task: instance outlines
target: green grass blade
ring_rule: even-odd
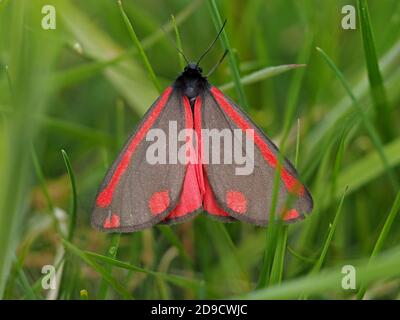
[[[283,154],[285,154],[286,140],[287,140],[294,117],[300,93],[302,82],[303,84],[304,72],[305,72],[304,67],[295,71],[291,84],[288,95],[285,108],[285,113],[283,130],[283,134],[280,145],[280,149]],[[305,42],[298,56],[298,65],[310,59],[311,50],[313,42],[313,38],[311,35],[307,35]]]
[[[116,122],[116,139],[118,147],[121,148],[124,142],[124,120],[125,110],[123,101],[119,98],[116,103],[116,116],[115,114]],[[110,234],[111,241],[110,239],[110,244],[106,252],[106,256],[115,259],[117,255],[118,250],[121,236],[121,233]],[[108,290],[108,283],[103,278],[99,287],[97,298],[100,300],[103,300],[107,298]],[[112,269],[112,265],[107,264],[105,267],[106,270],[111,273]]]
[[[171,32],[174,28],[173,23],[171,20],[166,23],[159,29],[149,36],[145,38],[141,41],[142,47],[146,49],[152,46],[165,36],[165,32]],[[175,21],[177,26],[178,26],[188,19],[193,13],[197,11],[197,10],[205,0],[194,0],[189,2],[186,6],[175,15]]]
[[[284,264],[285,254],[287,246],[288,226],[282,225],[278,237],[276,249],[274,259],[271,270],[270,280],[269,281],[269,285],[280,284],[283,278]]]
[[[341,270],[342,265],[330,268],[313,275],[306,275],[293,280],[283,282],[282,284],[254,291],[244,295],[233,297],[235,299],[296,299],[300,294],[313,295],[322,295],[326,294],[330,291],[337,292],[342,292],[341,282],[343,277]],[[354,265],[357,271],[357,281],[364,283],[369,283],[377,279],[381,279],[383,274],[386,278],[400,276],[400,268],[398,267],[400,263],[400,248],[397,247],[379,256],[370,264],[366,261]]]
[[[178,50],[183,53],[182,43],[181,38],[176,20],[174,15],[171,15],[171,18],[175,34],[175,38],[176,44]],[[186,63],[184,58],[182,54],[178,52],[178,57],[181,71],[182,70],[183,70],[185,66]]]
[[[70,135],[89,142],[98,144],[103,145],[112,146],[114,142],[112,138],[109,134],[102,132],[98,130],[75,123],[53,117],[45,116],[41,116],[37,119],[42,125],[48,129],[56,130]]]
[[[53,223],[58,233],[58,234],[62,235],[59,223],[59,221],[55,215],[54,206],[50,196],[48,190],[42,169],[39,162],[36,151],[33,145],[31,147],[31,152],[34,166],[35,170],[36,176],[39,181],[40,186],[45,197],[50,214],[53,221]]]
[[[54,206],[50,196],[48,190],[44,176],[44,175],[39,162],[36,151],[33,145],[31,147],[31,153],[35,170],[36,175],[38,180],[39,180],[40,186],[45,197],[49,211],[53,214],[54,210]]]
[[[111,235],[111,238],[109,247],[106,253],[107,257],[109,257],[115,259],[118,251],[118,248],[121,235],[120,233],[116,233]],[[103,300],[107,298],[108,289],[108,285],[107,281],[103,278],[101,284],[100,282],[98,297],[99,300]],[[111,273],[112,267],[111,265],[107,265],[103,268],[105,268],[105,270]]]
[[[114,141],[110,135],[101,131],[69,121],[45,115],[33,115],[32,118],[47,129],[52,130],[56,130],[70,135],[89,142],[102,145],[113,146]],[[11,117],[15,115],[12,109],[8,107],[4,107],[2,111],[7,117]]]
[[[253,72],[247,75],[242,77],[241,80],[242,85],[246,85],[256,83],[264,80],[281,74],[294,69],[305,67],[305,64],[290,64],[288,65],[282,65],[263,68]],[[222,90],[227,90],[235,87],[235,83],[234,81],[218,86]]]
[[[72,242],[74,237],[76,228],[77,210],[77,191],[76,186],[75,177],[70,160],[65,150],[62,149],[61,151],[63,158],[67,171],[69,177],[71,188],[71,202],[69,211],[68,228],[66,237],[68,242]],[[69,252],[67,252],[66,257],[66,261],[64,265],[62,270],[61,277],[60,286],[62,290],[59,291],[59,297],[69,299],[72,294],[74,279],[76,278],[78,270],[77,269],[72,256],[68,255]]]
[[[371,21],[369,13],[368,4],[366,0],[358,0],[357,4],[363,44],[367,68],[370,87],[379,126],[388,139],[392,134],[390,114],[390,110],[385,89],[384,86],[382,76],[380,70],[375,46],[375,42],[371,24]]]
[[[14,107],[15,107],[15,96],[12,82],[11,77],[9,72],[9,68],[8,65],[5,65],[4,69],[6,74],[8,86],[9,87],[10,97],[11,97],[10,100],[11,100]]]
[[[146,68],[155,87],[160,94],[162,91],[161,86],[148,59],[146,54],[141,44],[131,23],[123,8],[122,1],[118,0],[118,5],[125,24],[127,28],[131,38],[133,41],[137,49]]]
[[[278,240],[277,248],[275,253],[274,262],[272,266],[270,281],[271,286],[273,284],[281,283],[283,276],[284,260],[287,247],[288,226],[282,226],[282,232],[280,232]],[[296,146],[295,159],[294,163],[296,168],[298,164],[300,145],[300,121],[298,118],[297,125]]]
[[[378,134],[368,118],[362,108],[359,104],[357,99],[353,93],[349,85],[343,75],[326,53],[320,48],[316,48],[321,54],[325,61],[327,63],[341,83],[348,94],[361,117],[364,125],[384,165],[390,182],[392,186],[395,191],[399,188],[398,182],[394,173],[388,162],[383,150],[383,146]]]
[[[342,211],[342,207],[344,202],[345,194],[346,196],[347,186],[344,192],[341,199],[340,200],[339,205],[336,212],[335,217],[333,221],[329,226],[329,230],[320,256],[316,263],[311,271],[312,274],[315,273],[319,272],[325,260],[328,250],[333,238],[334,233],[336,229],[337,224],[339,220],[340,215]]]
[[[384,173],[386,169],[383,164],[380,155],[375,151],[369,152],[369,154],[345,167],[338,176],[336,184],[338,186],[343,186],[348,185],[349,189],[348,194],[354,193],[362,187],[366,185]],[[389,165],[393,167],[400,165],[400,138],[384,146],[383,151],[389,161]],[[329,205],[332,198],[328,195],[321,198],[319,203],[320,209],[326,209]],[[340,198],[341,194],[336,191],[336,193],[333,198],[338,199]]]
[[[316,150],[320,150],[319,146],[330,137],[332,131],[339,126],[341,122],[345,120],[354,109],[352,100],[348,98],[348,94],[340,97],[338,101],[333,106],[325,115],[323,119],[310,130],[306,137],[305,149],[306,147],[305,157],[307,158],[305,162],[310,164],[314,162]],[[391,90],[388,90],[391,96],[391,100],[395,101],[399,97],[400,91],[396,89],[398,85],[400,77],[400,71],[398,67],[400,59],[400,40],[398,40],[386,53],[380,60],[379,63],[382,68],[383,74],[386,78],[385,81],[387,85]],[[358,100],[364,102],[368,107],[370,98],[368,97],[370,91],[366,74],[362,74],[355,82],[353,91]],[[357,117],[360,119],[354,123],[362,122],[361,121],[361,117]]]
[[[266,230],[264,255],[262,268],[258,279],[257,288],[262,288],[266,286],[270,280],[271,272],[273,265],[275,253],[276,252],[277,240],[279,237],[279,232],[282,228],[280,220],[276,221],[275,217],[279,190],[279,185],[281,174],[281,164],[282,158],[280,153],[277,166],[275,170],[273,188],[272,192],[271,201],[271,207],[269,215],[269,220],[270,222],[268,227]]]
[[[70,86],[74,86],[95,76],[104,71],[108,67],[115,65],[127,57],[127,53],[123,53],[123,54],[111,59],[103,61],[99,61],[89,62],[81,65],[56,72],[53,77],[53,80],[57,89],[65,88]]]
[[[126,288],[115,279],[111,275],[106,269],[91,259],[86,253],[75,246],[67,240],[61,239],[66,249],[81,259],[87,264],[100,274],[110,285],[112,287],[125,299],[133,299],[132,295],[128,292]]]
[[[399,191],[390,210],[383,227],[376,242],[370,257],[370,263],[376,256],[381,250],[385,241],[386,241],[387,237],[395,219],[397,216],[400,210],[400,191]],[[362,286],[357,295],[357,299],[361,299],[365,296],[366,288]]]
[[[77,192],[74,172],[73,171],[71,163],[67,154],[65,150],[61,150],[61,151],[65,164],[70,181],[72,194],[71,199],[71,204],[69,216],[68,232],[67,236],[67,240],[71,242],[74,236],[76,227],[77,207]]]
[[[92,252],[86,251],[85,253],[89,256],[95,258],[95,259],[114,266],[117,267],[137,272],[144,273],[148,275],[158,277],[166,281],[183,288],[190,289],[197,289],[203,286],[202,281],[181,276],[168,274],[149,270],[139,267],[135,266],[131,264],[102,255],[97,254]]]
[[[229,51],[228,54],[228,58],[230,67],[233,77],[239,101],[242,107],[246,109],[248,105],[243,86],[241,82],[240,72],[238,66],[237,62],[225,30],[223,30],[220,36],[222,42],[225,49]],[[223,22],[217,5],[215,0],[209,0],[208,2],[213,21],[216,29],[219,31],[222,26]]]
[[[68,34],[75,41],[84,44],[84,53],[88,58],[100,61],[106,61],[114,58],[124,53],[124,49],[120,46],[97,24],[93,20],[89,15],[76,4],[69,1],[56,0],[57,12],[59,13]],[[140,61],[131,59],[122,61],[114,66],[110,66],[104,70],[104,76],[126,100],[128,104],[134,111],[140,115],[146,111],[158,94],[149,78],[146,74],[145,69],[140,65]]]
[[[172,245],[176,247],[180,255],[185,262],[188,267],[193,268],[193,262],[192,260],[186,252],[186,251],[182,243],[169,226],[161,225],[159,225],[158,228],[164,236]]]

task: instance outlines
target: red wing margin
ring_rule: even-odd
[[[169,146],[176,143],[173,147],[179,149],[185,142],[177,142],[169,141],[170,126],[176,126],[174,130],[179,132],[183,129],[194,127],[189,102],[181,97],[172,87],[166,89],[160,97],[151,107],[144,117],[135,133],[129,138],[123,149],[107,173],[98,193],[92,215],[92,226],[102,231],[115,232],[130,232],[140,230],[151,226],[167,218],[177,205],[182,192],[188,165],[170,159]],[[160,141],[159,146],[165,146],[164,151],[160,150],[158,154],[165,155],[166,164],[161,164],[148,161],[147,154],[150,147],[160,138],[154,135],[153,140],[145,138],[150,129],[157,129],[165,133],[165,141]],[[174,212],[176,217],[180,217],[198,204],[193,202]]]
[[[254,165],[250,173],[243,175],[237,175],[238,164],[233,160],[231,164],[224,162],[222,158],[219,165],[209,159],[209,163],[203,165],[205,173],[219,206],[233,218],[258,225],[264,225],[268,223],[271,207],[274,178],[278,161],[279,151],[272,141],[266,137],[262,130],[258,128],[241,109],[214,86],[205,93],[201,107],[201,117],[202,129],[212,130],[216,129],[220,132],[228,129],[232,134],[233,140],[240,139],[233,134],[234,130],[243,132],[242,147],[245,151],[246,130],[252,131],[251,138],[254,144],[254,153],[251,157]],[[277,207],[276,214],[281,216],[283,220],[290,222],[302,219],[304,215],[312,210],[313,202],[310,194],[304,185],[299,181],[297,172],[287,159],[285,159],[281,171],[281,178],[277,200]],[[211,149],[212,143],[208,142],[207,146],[210,158],[212,153]],[[221,141],[220,150],[225,150],[225,142]],[[201,141],[205,145],[204,136]]]

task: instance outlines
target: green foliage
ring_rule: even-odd
[[[10,299],[51,299],[51,293],[41,288],[41,268],[45,263],[56,266],[59,285],[53,298],[76,299],[226,298],[237,297],[249,299],[314,298],[323,299],[400,298],[399,207],[400,128],[396,121],[400,116],[400,79],[399,0],[357,1],[357,30],[343,30],[341,8],[347,1],[290,0],[252,1],[204,0],[130,1],[14,0],[0,3],[0,297]],[[285,156],[295,163],[302,181],[309,187],[314,199],[314,211],[303,221],[292,225],[274,224],[262,229],[243,223],[224,224],[202,216],[181,225],[161,226],[131,234],[105,235],[90,227],[90,214],[95,194],[107,168],[125,140],[159,92],[180,73],[184,61],[170,40],[189,58],[199,57],[214,38],[226,17],[228,22],[213,50],[201,62],[206,73],[220,58],[225,49],[230,50],[227,58],[209,79],[243,106],[257,124],[277,142]],[[347,264],[355,265],[357,272],[357,289],[348,291],[341,288],[341,268]],[[57,30],[43,30],[41,8],[47,4],[53,4],[57,11]]]

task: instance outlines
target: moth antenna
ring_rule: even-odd
[[[215,44],[222,32],[227,22],[227,20],[226,18],[221,28],[213,42],[211,44],[203,54],[201,55],[196,64],[198,66],[201,60],[208,54]]]
[[[228,53],[230,51],[226,50],[225,51],[223,55],[220,59],[212,68],[208,73],[206,76],[207,77],[209,77],[219,66],[223,61]]]

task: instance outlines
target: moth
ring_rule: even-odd
[[[222,27],[216,39],[196,63],[187,61],[187,65],[172,85],[167,88],[149,109],[135,131],[129,138],[118,156],[108,171],[99,189],[95,202],[91,219],[92,226],[99,230],[109,232],[132,232],[144,229],[159,223],[168,224],[183,222],[203,212],[224,222],[240,221],[263,226],[268,224],[273,206],[275,217],[287,222],[299,221],[312,210],[313,202],[310,192],[301,182],[294,166],[285,157],[281,162],[278,148],[235,102],[210,83],[199,65],[200,61],[213,46],[224,28]],[[254,146],[250,159],[253,170],[247,174],[238,174],[238,165],[232,161],[205,161],[205,156],[216,152],[204,137],[203,131],[220,133],[224,132],[237,142],[250,143]],[[186,150],[183,154],[186,161],[172,161],[170,154],[163,156],[170,161],[161,163],[148,160],[149,149],[154,148],[154,139],[149,139],[149,134],[155,132],[164,132],[164,153],[173,150]],[[276,204],[272,205],[275,177],[279,169],[279,183],[275,198]],[[171,132],[185,132],[184,139],[173,139]],[[218,145],[222,151],[229,144],[224,141]],[[227,53],[227,50],[212,71],[220,64]],[[171,130],[171,123],[175,130]]]

